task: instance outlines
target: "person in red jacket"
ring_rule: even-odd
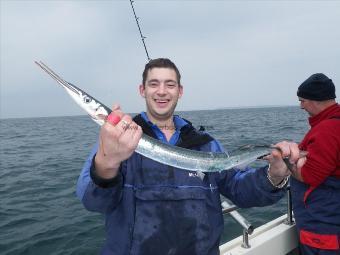
[[[314,254],[325,255],[340,255],[340,145],[340,106],[335,100],[335,87],[331,79],[322,73],[318,73],[311,76],[299,86],[297,93],[300,103],[300,107],[306,111],[309,115],[309,123],[311,127],[299,146],[300,149],[308,152],[305,163],[301,169],[292,172],[291,186],[293,201],[293,208],[300,239],[300,250],[303,255],[310,255]]]

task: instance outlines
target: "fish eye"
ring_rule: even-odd
[[[86,96],[84,96],[83,101],[86,103],[90,103],[92,100],[90,97]]]

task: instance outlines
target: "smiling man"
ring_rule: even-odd
[[[224,152],[219,143],[208,134],[196,130],[190,122],[173,113],[183,93],[180,74],[174,63],[168,59],[161,58],[152,60],[146,64],[143,74],[143,81],[139,88],[139,92],[146,102],[146,110],[132,119],[117,107],[113,109],[114,116],[119,115],[121,121],[107,121],[101,128],[98,145],[94,148],[84,166],[77,185],[77,195],[87,209],[105,214],[106,220],[106,240],[101,254],[123,255],[128,254],[151,255],[219,255],[219,244],[224,225],[221,204],[220,193],[241,207],[264,206],[278,201],[285,193],[284,189],[290,173],[281,157],[289,156],[292,161],[298,160],[299,150],[297,144],[284,142],[275,145],[281,148],[282,154],[274,150],[269,158],[271,166],[243,171],[232,169],[227,171],[203,174],[180,169],[159,163],[134,152],[142,133],[169,144],[193,150],[208,152]]]
[[[150,121],[158,126],[162,130],[165,135],[168,141],[175,132],[175,125],[173,119],[173,114],[177,105],[178,100],[180,99],[183,93],[183,87],[180,83],[180,74],[177,68],[161,67],[156,68],[145,69],[143,73],[143,83],[139,87],[140,95],[145,98],[147,110],[147,116]]]

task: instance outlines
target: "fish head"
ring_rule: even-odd
[[[36,64],[47,73],[62,86],[71,97],[81,108],[85,110],[92,119],[94,121],[100,125],[104,124],[107,117],[111,112],[111,109],[107,107],[91,96],[76,86],[66,81],[58,75],[51,69],[41,61],[35,61]]]
[[[108,115],[111,111],[110,109],[88,94],[74,85],[70,83],[66,82],[65,84],[61,84],[63,87],[75,102],[83,109],[84,109],[93,120],[94,121],[100,125],[104,124],[105,121]]]

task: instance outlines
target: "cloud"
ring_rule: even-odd
[[[295,2],[291,1],[135,1],[135,7],[151,57],[169,57],[177,64],[182,72],[185,94],[179,105],[179,110],[206,109],[221,107],[269,105],[290,105],[298,103],[295,94],[297,85],[313,72],[324,72],[331,77],[337,85],[340,81],[338,70],[340,63],[340,32],[337,27],[340,22],[340,2],[330,1]],[[137,112],[144,109],[144,103],[137,91],[146,57],[129,1],[1,1],[1,91],[0,118],[84,114],[56,84],[56,83],[34,65],[33,60],[42,60],[64,78],[80,87],[109,106],[114,102],[119,102],[127,112]]]

